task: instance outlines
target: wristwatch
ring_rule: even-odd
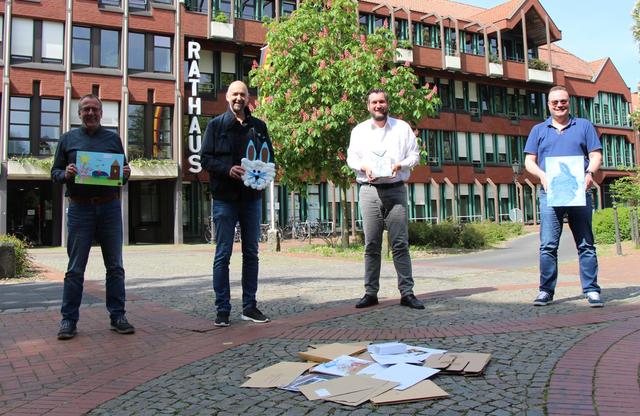
[[[588,174],[592,177],[594,176],[594,172],[590,170],[588,170],[587,169],[586,174]]]

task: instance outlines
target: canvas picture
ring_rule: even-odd
[[[75,178],[75,184],[114,186],[121,186],[123,183],[123,178],[124,154],[77,151],[76,164],[78,172]]]
[[[547,205],[552,207],[567,206],[586,206],[586,201],[585,186],[584,157],[580,156],[566,156],[562,157],[547,157],[545,160],[545,168],[548,185],[547,200]]]

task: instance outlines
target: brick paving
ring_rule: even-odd
[[[97,415],[198,414],[285,414],[289,415],[360,414],[482,415],[486,414],[577,415],[637,414],[640,403],[638,372],[640,365],[640,252],[600,258],[600,280],[607,305],[602,309],[590,309],[580,295],[576,262],[572,259],[563,263],[555,304],[542,309],[530,306],[538,285],[534,263],[510,270],[433,265],[424,259],[413,261],[417,295],[425,301],[426,311],[415,311],[399,306],[391,263],[384,264],[380,305],[360,311],[352,307],[362,291],[362,265],[359,260],[264,252],[261,257],[260,308],[276,320],[263,326],[239,321],[239,253],[232,258],[232,327],[215,329],[211,284],[211,246],[152,246],[126,248],[128,316],[137,329],[136,335],[122,336],[108,330],[108,319],[104,307],[103,272],[98,249],[92,254],[85,284],[88,304],[82,306],[78,337],[65,343],[54,339],[59,319],[58,305],[52,306],[49,297],[41,306],[7,307],[0,311],[0,414],[93,414]],[[276,389],[240,389],[248,373],[282,360],[295,360],[296,352],[315,342],[395,339],[439,349],[489,351],[494,356],[484,375],[478,377],[438,376],[433,380],[451,394],[448,399],[390,406],[352,408],[328,402],[309,402],[300,395]],[[60,290],[66,255],[62,249],[33,250],[36,261],[45,266],[44,283]],[[13,292],[22,284],[26,291],[34,282],[10,285]]]

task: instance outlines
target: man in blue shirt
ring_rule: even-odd
[[[75,180],[78,170],[76,158],[78,151],[125,154],[119,135],[101,127],[102,103],[98,97],[90,93],[79,100],[78,113],[83,126],[62,135],[55,156],[51,172],[52,181],[66,184],[66,195],[69,199],[69,206],[67,212],[67,250],[69,257],[68,269],[65,274],[61,312],[62,318],[57,337],[61,340],[72,339],[77,333],[77,324],[83,289],[84,274],[92,242],[95,238],[100,244],[106,271],[106,304],[110,317],[112,330],[122,334],[133,334],[135,330],[125,317],[125,274],[122,257],[123,234],[120,193],[120,187],[76,184]],[[123,171],[124,183],[128,180],[130,169],[125,160]]]
[[[530,133],[525,146],[525,166],[528,171],[539,178],[543,189],[540,193],[540,282],[539,293],[533,304],[537,306],[545,306],[552,302],[557,281],[557,252],[563,225],[563,218],[567,214],[569,226],[573,234],[579,257],[580,278],[583,291],[591,307],[602,307],[604,303],[600,297],[600,288],[597,282],[598,263],[592,230],[592,207],[590,191],[593,181],[593,175],[599,170],[602,160],[601,145],[594,127],[589,120],[576,118],[569,114],[570,101],[566,87],[556,86],[550,90],[548,97],[548,106],[551,116],[546,121],[535,126]],[[546,158],[558,156],[584,156],[586,206],[547,206],[548,181],[545,164]]]

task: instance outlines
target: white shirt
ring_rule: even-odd
[[[376,180],[375,184],[390,183],[401,181],[406,182],[409,178],[411,169],[419,163],[419,150],[416,137],[409,124],[402,120],[388,117],[385,126],[381,128],[376,125],[372,118],[357,125],[351,132],[350,143],[347,152],[347,165],[356,172],[356,179],[358,183],[368,183],[365,172],[361,170],[363,165],[368,165],[374,152],[379,155],[383,154],[390,157],[393,163],[399,163],[401,167],[393,178],[381,178]]]

